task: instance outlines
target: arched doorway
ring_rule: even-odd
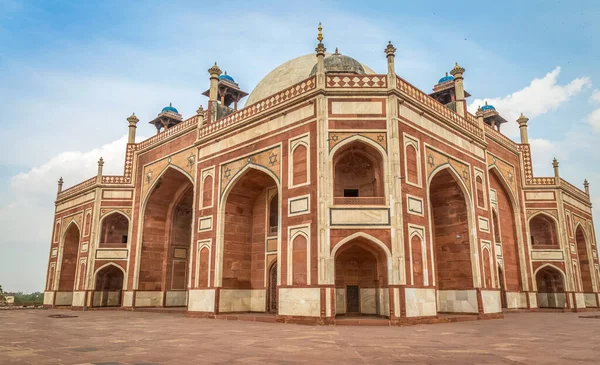
[[[495,242],[501,244],[504,279],[504,297],[507,292],[518,292],[521,288],[519,256],[517,226],[515,211],[512,195],[504,181],[495,168],[491,168],[489,172],[490,187],[496,191],[496,208],[492,210],[492,217],[494,225]]]
[[[121,305],[121,299],[123,287],[124,277],[123,271],[115,265],[110,264],[96,272],[95,287],[93,295],[93,306],[98,307],[117,307]]]
[[[384,204],[385,202],[383,163],[382,157],[378,150],[371,146],[361,141],[354,141],[344,145],[337,150],[333,158],[333,170],[334,184],[333,191],[335,204]]]
[[[223,233],[222,280],[222,286],[219,299],[219,311],[223,313],[230,312],[265,312],[265,310],[276,311],[277,305],[270,302],[277,299],[276,295],[277,275],[277,264],[269,267],[266,257],[266,242],[269,235],[278,236],[281,207],[277,183],[273,177],[268,173],[253,167],[248,167],[245,171],[241,172],[226,189],[221,208],[224,213],[219,226]]]
[[[334,253],[335,265],[335,283],[336,315],[368,315],[389,316],[388,273],[387,256],[381,247],[364,237],[357,237],[345,243]]]
[[[471,259],[468,200],[456,177],[449,169],[445,168],[439,171],[434,175],[429,184],[429,194],[432,219],[435,262],[435,282],[438,289],[438,312],[463,312],[472,311],[477,312],[477,299],[473,291],[467,293],[466,289],[474,289],[473,278],[473,265]],[[464,291],[459,296],[458,291]]]
[[[138,292],[145,292],[143,300],[136,300],[136,306],[187,306],[187,297],[186,293],[188,260],[192,234],[193,185],[190,177],[177,169],[169,167],[154,183],[147,199],[144,211],[142,241],[138,286]]]
[[[278,304],[277,297],[277,260],[270,266],[268,277],[269,277],[268,290],[268,306],[267,311],[271,313],[277,313]]]
[[[553,266],[547,265],[538,269],[535,276],[538,292],[538,307],[543,308],[564,308],[566,305],[566,300],[564,282],[564,276],[560,270]]]
[[[80,240],[80,228],[73,222],[68,226],[63,238],[63,244],[62,259],[60,269],[60,276],[58,284],[58,291],[55,303],[57,305],[71,305],[72,301],[72,293],[75,289],[76,278],[77,274],[77,266],[78,252]]]
[[[579,262],[579,266],[581,281],[583,288],[582,288],[584,293],[593,293],[592,275],[590,261],[588,254],[586,236],[582,226],[578,224],[575,233],[577,251]],[[593,266],[593,260],[592,263]]]

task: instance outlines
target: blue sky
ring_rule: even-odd
[[[593,201],[600,207],[600,91],[600,45],[600,3],[596,1],[466,1],[410,1],[298,1],[280,2],[230,1],[222,4],[200,1],[91,2],[0,0],[0,98],[4,107],[0,117],[0,230],[4,233],[0,243],[0,283],[8,290],[34,291],[43,289],[57,179],[63,175],[67,187],[95,174],[97,159],[102,155],[107,173],[120,173],[123,167],[124,135],[128,132],[126,119],[134,110],[141,120],[137,136],[152,136],[154,128],[146,123],[171,101],[185,117],[191,116],[200,104],[207,104],[201,93],[209,87],[207,70],[215,60],[248,92],[272,69],[291,58],[314,52],[317,23],[323,22],[325,47],[354,57],[381,74],[387,69],[383,49],[390,39],[396,47],[397,74],[427,92],[457,61],[466,68],[465,87],[473,95],[471,109],[488,99],[510,122],[504,133],[517,138],[515,115],[523,111],[530,119],[535,175],[551,175],[550,162],[555,155],[561,163],[561,175],[579,187],[585,177],[590,181]]]

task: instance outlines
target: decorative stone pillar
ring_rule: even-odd
[[[98,162],[97,182],[97,184],[101,184],[102,182],[102,175],[104,162],[102,157],[101,157]]]
[[[218,84],[219,76],[220,76],[222,72],[220,68],[218,67],[216,61],[212,67],[208,69],[210,76],[209,101],[213,101],[217,100],[218,92]]]
[[[464,80],[463,75],[466,69],[460,66],[456,62],[455,66],[449,73],[454,77],[455,85],[455,92],[457,109],[457,113],[462,116],[466,117],[465,93],[464,84]]]
[[[583,183],[585,192],[588,196],[590,195],[589,188],[589,183],[586,178]]]
[[[205,124],[205,112],[202,105],[200,105],[196,112],[198,128],[199,128]]]
[[[555,183],[558,184],[559,184],[560,177],[559,172],[559,163],[556,158],[554,158],[552,164],[554,171]]]
[[[521,143],[522,144],[528,144],[528,136],[527,123],[529,119],[523,115],[523,113],[522,112],[520,116],[517,120],[518,125],[519,124]]]
[[[387,73],[387,78],[388,88],[395,89],[396,85],[395,61],[395,55],[396,49],[390,41],[384,51],[386,54],[388,70]]]
[[[62,177],[60,177],[58,181],[57,196],[62,192],[63,182],[64,182]],[[586,181],[587,183],[587,180]]]
[[[483,140],[485,141],[485,130],[483,112],[481,106],[478,106],[478,108],[476,112],[476,115],[478,123],[479,126],[482,131]]]
[[[135,143],[135,138],[136,134],[137,124],[140,120],[135,116],[135,112],[129,117],[127,119],[128,123],[129,121],[129,126],[128,143]]]
[[[323,38],[322,31],[322,26],[319,22],[317,39],[319,42],[315,49],[317,58],[317,69],[316,76],[317,88],[322,89],[325,87],[325,76],[324,61],[326,49],[322,42]]]

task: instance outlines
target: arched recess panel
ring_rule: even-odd
[[[413,235],[411,239],[411,245],[412,275],[413,285],[419,287],[424,285],[424,278],[423,257],[422,242],[421,238],[417,235]]]
[[[304,144],[300,144],[294,148],[292,155],[292,167],[293,171],[292,176],[292,185],[298,185],[303,184],[307,182],[307,168],[308,170],[307,161],[307,148]]]
[[[437,285],[440,290],[472,289],[473,285],[468,216],[467,203],[462,191],[455,178],[447,168],[437,173],[430,182],[430,201],[433,218],[434,246],[436,269]]]
[[[204,288],[208,287],[209,269],[209,250],[207,247],[203,247],[199,253],[199,258],[198,262],[199,266],[198,271],[198,288]]]
[[[491,188],[496,190],[497,212],[493,211],[492,216],[495,225],[495,240],[499,238],[502,245],[503,265],[505,280],[505,291],[519,291],[521,286],[520,279],[520,269],[518,251],[518,245],[516,227],[516,220],[511,197],[496,172],[492,169],[489,173],[489,180]]]
[[[559,248],[556,223],[551,217],[545,214],[537,214],[529,220],[529,225],[530,229],[532,248]]]
[[[589,259],[588,255],[586,237],[581,225],[577,225],[575,237],[576,237],[576,241],[577,251],[579,262],[579,267],[582,285],[583,285],[583,292],[588,293],[593,293],[592,275],[590,263],[594,263]]]
[[[416,148],[411,144],[406,145],[406,161],[407,181],[414,184],[420,184],[419,178],[418,165],[418,157]]]
[[[73,291],[75,288],[75,283],[78,264],[77,263],[78,252],[80,237],[80,230],[76,224],[72,224],[68,227],[64,236],[62,262],[60,269],[60,275],[58,291]]]
[[[202,202],[202,207],[209,207],[213,205],[213,175],[209,175],[204,178],[203,184],[203,188],[202,193],[203,191]]]
[[[85,290],[86,266],[87,268],[86,262],[81,260],[79,269],[78,288],[76,289],[81,290]]]
[[[477,176],[475,179],[476,190],[477,202],[478,207],[483,208],[486,206],[485,202],[485,198],[483,180],[481,176]]]
[[[501,238],[500,224],[499,223],[498,215],[495,209],[492,209],[492,218],[494,234],[494,238],[496,243],[501,243],[502,239]]]
[[[307,285],[307,242],[306,237],[300,234],[296,236],[292,242],[292,281],[293,285]]]
[[[483,259],[484,282],[484,287],[489,289],[493,287],[493,283],[491,271],[491,256],[490,252],[488,248],[484,248],[482,251]]]

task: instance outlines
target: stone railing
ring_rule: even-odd
[[[587,194],[582,190],[563,179],[561,177],[560,180],[560,186],[563,190],[579,199],[587,202],[590,200],[588,194]]]
[[[555,185],[555,181],[554,177],[534,177],[526,183],[533,185]]]
[[[149,138],[137,144],[137,149],[144,149],[152,146],[159,143],[164,140],[188,129],[192,130],[197,124],[197,115],[179,123],[172,127],[168,128],[152,137]]]
[[[121,176],[107,175],[109,176],[102,176],[102,184],[126,184],[131,183],[131,177]]]
[[[486,137],[490,138],[499,144],[507,148],[516,153],[519,151],[518,144],[495,129],[491,126],[483,122],[484,125]],[[470,115],[472,114],[467,114]]]
[[[387,88],[387,75],[367,75],[345,74],[340,74],[338,75],[331,75],[326,76],[326,82],[325,84],[327,88]]]
[[[300,82],[271,96],[246,107],[227,116],[202,127],[199,131],[199,137],[207,136],[216,131],[223,129],[240,122],[246,119],[297,97],[307,92],[316,88],[316,79],[314,76]]]
[[[337,205],[385,205],[385,197],[334,197],[334,204]]]
[[[97,177],[96,176],[92,178],[91,178],[71,187],[62,191],[58,194],[57,199],[60,199],[70,195],[72,195],[96,184]]]
[[[465,119],[436,100],[412,85],[401,78],[397,76],[397,88],[424,106],[436,112],[450,121],[461,129],[479,138],[483,139],[483,132],[476,121]]]

